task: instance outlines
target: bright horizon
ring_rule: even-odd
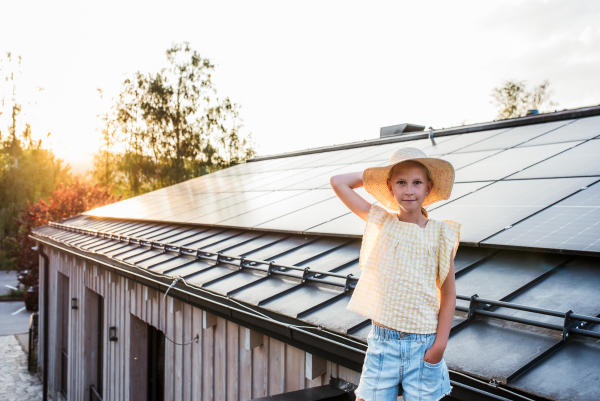
[[[513,1],[495,4],[470,1],[453,3],[439,1],[402,6],[395,3],[370,3],[368,8],[349,2],[304,2],[295,4],[276,2],[170,2],[167,9],[163,3],[108,2],[98,6],[75,3],[16,2],[3,4],[3,21],[0,27],[0,49],[3,58],[8,50],[23,57],[23,99],[30,100],[37,86],[45,88],[36,96],[38,104],[29,111],[34,137],[43,138],[52,133],[47,143],[77,171],[91,161],[91,155],[99,146],[99,114],[109,111],[110,99],[118,94],[124,79],[135,71],[154,72],[166,65],[165,52],[171,44],[185,41],[216,65],[214,80],[219,95],[240,104],[246,132],[252,132],[260,155],[264,155],[375,138],[379,136],[379,127],[407,122],[438,128],[489,121],[497,116],[489,94],[506,79],[526,80],[530,86],[549,79],[559,110],[600,104],[600,2]],[[96,89],[101,87],[106,95],[102,101]]]

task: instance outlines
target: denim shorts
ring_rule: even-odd
[[[368,336],[368,347],[359,385],[355,392],[356,397],[369,401],[395,401],[398,396],[399,386],[402,386],[404,401],[438,401],[451,392],[448,369],[444,357],[438,364],[431,364],[423,360],[426,350],[433,345],[437,334],[409,334],[389,329],[373,324],[372,329]]]

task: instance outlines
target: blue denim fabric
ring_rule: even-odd
[[[450,393],[451,389],[447,365],[444,358],[438,364],[430,364],[423,360],[426,350],[433,346],[436,334],[408,334],[384,328],[373,323],[372,329],[368,336],[368,348],[361,376],[359,385],[355,392],[356,396],[367,401],[396,401],[398,394],[399,386],[401,382],[403,390],[404,401],[437,401]]]

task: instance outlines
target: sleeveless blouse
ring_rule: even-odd
[[[429,219],[425,228],[420,228],[418,225],[399,221],[396,215],[377,205],[372,204],[369,212],[361,246],[359,264],[363,271],[347,308],[381,324],[402,332],[421,334],[435,333],[437,329],[440,300],[440,289],[445,280],[450,268],[450,264],[456,253],[459,243],[461,225],[455,222]]]

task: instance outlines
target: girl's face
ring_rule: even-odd
[[[399,205],[401,211],[408,212],[421,212],[421,208],[426,196],[430,193],[433,187],[433,181],[429,181],[427,177],[427,171],[423,165],[417,162],[407,161],[399,164],[394,167],[392,172],[391,179],[387,180],[387,186]]]

